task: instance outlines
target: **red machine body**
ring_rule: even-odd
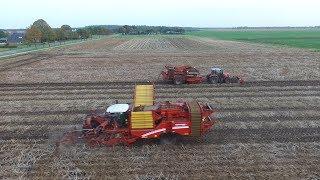
[[[205,82],[205,77],[201,76],[199,72],[196,68],[189,66],[176,66],[178,67],[170,66],[165,66],[165,70],[162,71],[161,74],[164,80],[169,81],[173,83],[178,85],[181,84],[198,84],[203,82],[204,80]]]
[[[164,134],[174,134],[183,136],[187,136],[191,135],[196,136],[201,136],[210,130],[214,123],[210,116],[213,112],[210,106],[194,102],[192,104],[188,103],[172,103],[166,102],[164,103],[158,103],[152,107],[152,116],[154,124],[152,128],[133,129],[131,122],[131,112],[132,110],[125,112],[128,116],[127,123],[124,125],[120,125],[116,120],[112,120],[108,114],[99,114],[93,113],[87,116],[83,126],[83,132],[84,130],[83,138],[91,145],[95,145],[102,144],[106,145],[125,144],[130,144],[141,138],[159,138]],[[191,111],[196,111],[198,120],[192,115]]]
[[[202,83],[206,81],[209,83],[213,84],[232,83],[236,83],[243,84],[244,80],[238,76],[232,76],[228,73],[223,73],[223,69],[215,67],[211,68],[211,72],[205,76],[200,75],[199,71],[195,68],[190,66],[165,66],[165,71],[164,69],[161,73],[163,80],[168,81],[172,83],[177,85],[182,84],[197,84]]]
[[[164,102],[154,103],[153,85],[137,85],[133,104],[116,104],[109,106],[105,112],[97,111],[87,115],[84,121],[81,138],[91,146],[102,145],[109,145],[124,144],[128,145],[133,143],[139,139],[160,138],[164,135],[175,135],[199,137],[207,133],[214,124],[214,120],[210,116],[214,112],[210,105],[198,102],[176,102],[178,103]],[[63,139],[68,141],[68,138]]]

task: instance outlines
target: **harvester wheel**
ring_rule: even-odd
[[[173,82],[175,85],[180,85],[185,83],[185,81],[183,77],[184,76],[178,75],[180,76],[175,76]]]
[[[166,145],[177,144],[179,141],[179,135],[170,133],[171,134],[165,134],[161,135],[160,140],[160,144]]]
[[[189,103],[191,123],[191,136],[196,137],[202,136],[201,135],[201,123],[202,119],[201,115],[200,108],[197,102],[193,102]]]

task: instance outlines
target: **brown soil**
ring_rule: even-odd
[[[214,179],[225,178],[248,179],[252,178],[261,179],[317,179],[320,175],[320,86],[319,53],[307,51],[225,41],[164,36],[164,37],[122,38],[115,37],[49,51],[16,57],[1,62],[0,83],[0,155],[1,162],[0,179],[36,179],[40,178],[49,179],[175,179]],[[217,120],[217,124],[200,143],[187,138],[179,145],[160,145],[154,141],[139,142],[132,147],[113,147],[89,148],[82,143],[57,147],[54,142],[67,130],[80,126],[85,113],[96,107],[105,107],[118,99],[120,103],[131,102],[134,85],[134,81],[156,80],[164,64],[190,64],[200,68],[201,72],[205,74],[211,65],[219,65],[233,73],[244,75],[246,79],[252,81],[242,86],[234,85],[225,85],[217,86],[208,84],[177,86],[158,83],[156,87],[157,101],[197,100],[209,103],[217,110],[214,116]]]

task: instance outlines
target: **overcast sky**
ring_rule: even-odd
[[[30,25],[36,20],[41,18],[47,21],[53,27],[58,27],[64,24],[68,24],[74,27],[81,27],[86,25],[105,24],[114,24],[121,25],[125,24],[132,25],[157,25],[180,26],[205,27],[224,27],[247,26],[311,26],[320,25],[320,0],[1,0],[0,21],[0,28],[25,28]]]

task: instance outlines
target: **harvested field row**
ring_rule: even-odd
[[[313,142],[320,141],[320,136],[319,132],[320,128],[320,123],[315,121],[309,122],[306,121],[306,124],[295,122],[285,121],[277,123],[265,122],[266,123],[256,122],[250,122],[226,123],[222,125],[218,124],[216,128],[206,136],[204,140],[208,143],[215,143],[213,144],[226,143],[239,142],[243,143],[250,142],[272,142],[270,141],[279,142]],[[3,140],[18,139],[37,139],[41,140],[50,138],[51,134],[59,134],[61,135],[68,130],[72,130],[76,125],[65,124],[57,125],[35,125],[10,126],[1,128],[0,134]],[[77,127],[80,128],[82,124],[77,124]]]
[[[99,48],[86,51],[89,47],[85,46],[110,46],[103,44],[113,41],[119,41],[130,42],[129,39],[121,38],[109,38],[96,42],[90,42],[78,46],[73,50],[68,51],[60,50],[50,50],[45,53],[53,56],[52,58],[16,68],[11,69],[0,73],[0,82],[5,83],[59,82],[79,82],[118,81],[130,82],[141,81],[156,81],[161,70],[165,64],[180,65],[187,64],[198,67],[201,73],[206,74],[211,66],[220,66],[232,73],[242,75],[244,79],[250,81],[273,80],[316,80],[320,78],[319,63],[319,53],[304,51],[300,51],[289,49],[264,48],[256,47],[252,44],[227,42],[216,40],[212,42],[201,42],[195,39],[182,36],[161,37],[151,36],[141,38],[141,41],[150,41],[149,45],[152,47],[151,42],[162,43],[152,39],[162,39],[169,42],[168,38],[189,47],[189,49],[194,49],[194,51],[186,51],[180,50],[173,52],[169,50],[165,52],[154,50],[148,50],[144,52],[132,53],[131,52],[125,53],[121,51],[108,50],[115,45],[105,48]],[[201,46],[214,46],[213,50],[207,51],[201,51]],[[193,45],[189,41],[200,43],[197,48],[193,48]],[[228,50],[217,51],[215,47],[222,47]],[[232,50],[244,47],[240,52]],[[138,41],[140,41],[139,38],[131,38]]]
[[[257,97],[221,97],[209,98],[193,95],[195,96],[187,96],[182,99],[185,101],[193,101],[195,100],[205,102],[211,104],[214,108],[218,109],[233,108],[268,108],[272,109],[283,108],[292,108],[290,109],[299,108],[315,108],[319,107],[320,101],[320,96],[303,96],[281,97],[263,97],[265,96]],[[99,99],[86,99],[64,100],[44,100],[22,101],[6,101],[0,102],[1,108],[2,106],[1,112],[32,111],[59,110],[87,109],[88,110],[93,109],[97,107],[104,107],[113,103],[115,99],[112,99],[109,97]],[[182,100],[181,96],[177,94],[164,98],[158,98],[157,101],[177,101]],[[125,103],[132,102],[132,96],[130,95],[126,98],[119,98],[119,103]],[[209,94],[208,96],[213,97]]]
[[[320,102],[320,98],[317,96],[309,96],[277,97],[250,97],[252,98],[244,97],[230,97],[210,98],[194,96],[187,96],[183,98],[186,101],[192,101],[196,100],[205,102],[210,104],[214,107],[218,109],[225,108],[237,108],[241,107],[246,108],[275,108],[284,108],[288,107],[297,108],[309,107],[310,108],[315,107],[319,107]],[[104,107],[108,105],[113,103],[114,99],[111,99],[108,95],[108,97],[96,99],[98,100],[92,99],[59,100],[47,100],[25,101],[4,101],[0,104],[2,108],[1,112],[29,111],[57,110],[71,110],[75,108],[78,109],[93,109],[100,106]],[[158,98],[157,101],[167,101],[165,100],[174,101],[181,100],[181,98],[178,94],[164,98]],[[125,103],[132,102],[132,97],[130,94],[127,98],[123,98],[119,97],[119,102]]]
[[[5,160],[3,168],[4,172],[4,177],[29,177],[29,178],[41,176],[45,178],[54,176],[67,178],[84,177],[100,177],[107,174],[111,178],[128,178],[132,177],[139,178],[189,178],[214,178],[209,174],[214,174],[214,177],[225,178],[230,177],[230,173],[235,177],[245,179],[252,177],[258,178],[283,177],[313,177],[309,170],[315,173],[320,169],[314,165],[319,163],[317,156],[319,152],[319,143],[282,143],[273,142],[264,144],[254,143],[236,143],[209,145],[205,144],[194,146],[195,145],[167,146],[148,145],[141,147],[137,147],[130,149],[124,149],[121,147],[102,149],[98,149],[92,152],[92,149],[80,146],[59,149],[59,154],[51,156],[55,150],[54,148],[47,148],[46,145],[32,144],[27,147],[7,146],[3,152],[13,151],[17,155]],[[17,165],[27,165],[32,170],[19,169]],[[154,171],[154,167],[162,169],[160,174]],[[25,149],[29,156],[24,155],[19,149]],[[256,172],[259,168],[259,174],[249,175],[248,172]],[[116,169],[110,166],[110,162],[120,167]],[[183,168],[176,171],[171,168],[178,166]],[[277,162],[277,167],[266,165]],[[31,157],[35,159],[35,161],[26,160]],[[170,161],[170,157],[176,157],[174,161]],[[189,166],[185,166],[185,162],[188,162]],[[107,157],[105,151],[109,152]],[[48,166],[41,166],[46,163]],[[175,175],[168,175],[173,172]],[[246,152],[244,156],[241,152]],[[296,165],[301,163],[304,165]]]
[[[320,116],[320,112],[314,109],[315,110],[310,110],[296,109],[295,111],[277,110],[266,110],[268,109],[257,111],[257,108],[256,111],[245,110],[241,111],[218,111],[215,113],[215,117],[219,120],[223,120],[223,122],[234,122],[238,121],[242,122],[251,121],[258,121],[267,122],[269,121],[274,122],[278,122],[282,120],[287,120],[291,119],[292,121],[296,121],[300,119],[309,120],[316,119]]]
[[[239,92],[248,93],[252,93],[273,92],[286,92],[290,91],[294,92],[305,91],[303,92],[315,91],[319,91],[320,87],[315,85],[313,86],[293,86],[285,87],[271,86],[267,87],[263,86],[254,86],[250,87],[244,86],[214,86],[216,85],[209,86],[205,86],[198,84],[200,85],[195,85],[185,86],[181,88],[176,88],[176,86],[166,85],[155,85],[156,93],[183,93],[196,92],[209,93],[207,92],[216,93],[241,93]],[[66,86],[60,89],[53,88],[49,87],[47,88],[43,87],[27,89],[11,88],[0,89],[0,96],[24,96],[33,95],[31,96],[40,95],[73,95],[80,94],[103,94],[107,93],[112,94],[128,94],[133,93],[135,86],[129,85],[127,86],[115,86],[111,88],[103,86],[92,86],[70,87],[70,88]]]
[[[313,111],[319,111],[320,107],[281,107],[277,108],[271,107],[260,107],[256,108],[244,107],[236,107],[234,108],[216,108],[214,109],[218,112],[222,112],[226,113],[242,111],[244,113],[252,111],[256,111],[256,113],[261,113],[265,112],[270,113],[279,113],[285,111],[291,113],[295,111],[306,111],[310,110]],[[43,110],[23,111],[11,111],[3,112],[5,111],[0,112],[1,117],[2,116],[16,116],[16,115],[21,116],[40,115],[38,116],[45,115],[66,115],[83,114],[87,114],[91,112],[91,110],[85,109],[80,109],[76,108],[72,110],[63,110],[66,108],[61,108],[61,110]]]
[[[167,37],[166,40],[168,40],[172,46],[176,48],[177,49],[189,51],[198,51],[196,52],[203,51],[209,51],[213,49],[214,47],[207,43],[202,43],[204,42],[197,41],[193,39],[182,37]]]
[[[224,179],[228,178],[245,179],[280,179],[284,177],[290,179],[315,179],[320,176],[320,121],[320,88],[319,53],[300,50],[269,48],[269,47],[215,40],[191,39],[181,36],[148,36],[141,38],[112,38],[49,51],[38,57],[43,59],[52,54],[48,59],[0,72],[0,153],[1,164],[0,179],[36,179],[40,177],[46,179],[79,179],[83,178],[96,179],[103,177],[122,179]],[[102,111],[116,99],[121,103],[132,102],[135,83],[145,83],[149,80],[156,83],[156,101],[191,101],[196,100],[210,103],[216,111],[213,117],[217,123],[201,142],[187,138],[177,145],[159,145],[157,141],[143,141],[129,148],[121,146],[97,148],[90,148],[83,143],[57,147],[55,142],[66,131],[75,127],[80,128],[84,117],[90,110],[99,107]],[[202,74],[206,74],[211,66],[220,66],[232,74],[241,74],[248,82],[244,85],[219,85],[205,84],[176,86],[166,84],[156,79],[165,64],[179,65],[186,64],[198,67]],[[29,59],[32,55],[18,57],[16,60]]]
[[[6,71],[11,69],[23,66],[33,64],[31,63],[36,63],[36,62],[52,58],[56,56],[57,55],[41,54],[35,54],[30,57],[18,59],[19,60],[8,61],[4,61],[4,62],[0,64],[0,72],[2,71]]]
[[[73,100],[86,99],[99,100],[110,99],[125,100],[134,98],[131,94],[123,95],[118,93],[114,94],[110,93],[87,93],[83,95],[76,94],[76,95],[72,94],[68,95],[67,94],[61,95],[36,95],[31,97],[29,96],[21,96],[7,97],[0,99],[0,101],[33,101],[37,100],[41,101],[46,100]],[[246,97],[250,98],[267,97],[311,97],[320,97],[320,91],[314,91],[306,92],[302,91],[300,92],[294,91],[288,91],[290,92],[278,93],[272,93],[274,92],[266,93],[235,93],[231,94],[225,93],[220,93],[208,94],[198,95],[198,93],[181,93],[179,97],[182,98],[190,98],[194,97],[199,98],[233,98],[237,97],[241,98]],[[162,99],[175,98],[177,95],[171,95],[158,93],[156,97],[158,99]]]
[[[110,37],[106,37],[108,38],[105,38],[98,40],[83,42],[80,44],[69,46],[61,47],[56,49],[51,52],[56,53],[62,53],[66,55],[71,55],[88,54],[92,55],[98,52],[103,52],[110,51],[115,47],[122,44],[123,43],[124,43],[129,40],[124,38]]]
[[[151,82],[144,81],[130,82],[91,82],[83,83],[79,82],[67,83],[28,83],[18,84],[0,83],[0,91],[28,90],[45,90],[49,89],[51,90],[76,89],[101,89],[99,88],[108,89],[120,89],[122,88],[133,89],[135,84],[146,84]],[[320,80],[310,80],[306,81],[302,80],[292,80],[290,81],[249,81],[244,84],[240,86],[237,84],[224,84],[218,85],[203,83],[204,84],[186,85],[178,86],[172,85],[162,81],[155,82],[156,88],[178,89],[191,88],[231,88],[256,87],[260,88],[264,87],[270,87],[275,86],[273,87],[298,86],[320,86]]]
[[[145,38],[138,38],[132,39],[114,48],[113,50],[118,51],[142,51],[151,51],[153,52],[158,51],[162,51],[166,52],[175,51],[176,49],[171,43],[164,38],[160,37],[147,37]]]

